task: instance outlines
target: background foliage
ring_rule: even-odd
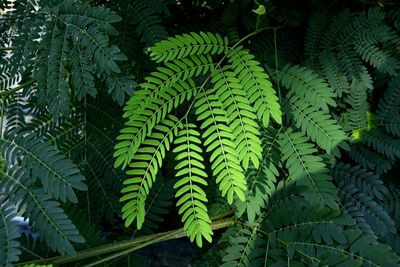
[[[78,1],[70,0],[20,1],[16,2],[1,0],[1,8],[0,22],[1,171],[0,176],[0,262],[2,266],[46,264],[138,266],[264,266],[400,266],[400,208],[397,176],[400,153],[400,7],[397,1],[384,0],[374,1],[290,1],[184,1],[162,0]]]

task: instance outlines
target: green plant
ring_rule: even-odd
[[[140,0],[96,1],[49,0],[36,3],[29,1],[13,2],[15,10],[1,15],[1,96],[0,250],[0,264],[86,264],[90,266],[106,263],[125,266],[139,265],[145,256],[139,252],[153,244],[186,236],[197,245],[196,254],[190,261],[199,266],[312,266],[399,266],[400,260],[398,185],[394,178],[400,153],[400,92],[399,7],[396,2],[380,1],[379,5],[362,0],[346,5],[339,1],[330,1],[327,9],[324,1],[306,1],[300,4],[295,1],[144,1]],[[29,233],[21,234],[16,215],[29,219]]]

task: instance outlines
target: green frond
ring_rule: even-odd
[[[136,219],[136,225],[139,230],[142,227],[146,213],[145,210],[145,202],[151,188],[156,178],[157,173],[161,166],[167,151],[169,150],[174,138],[177,134],[178,128],[181,122],[175,117],[171,115],[166,119],[162,120],[160,124],[156,125],[154,128],[158,132],[152,132],[150,136],[142,142],[143,145],[132,158],[132,163],[129,164],[129,169],[125,172],[131,177],[122,182],[125,186],[122,190],[123,195],[120,200],[120,201],[125,203],[122,209],[122,217],[125,221],[126,228]]]
[[[392,76],[396,76],[400,68],[400,65],[397,59],[391,55],[386,51],[381,49],[375,44],[371,43],[367,43],[363,41],[364,42],[355,42],[355,49],[359,55],[362,59],[370,64],[374,67],[379,71],[386,73]]]
[[[365,144],[372,148],[380,154],[385,156],[392,160],[400,157],[400,141],[386,134],[378,128],[374,129],[362,131],[360,135],[360,141]]]
[[[388,172],[392,168],[394,164],[394,160],[392,160],[372,150],[367,147],[363,147],[361,143],[357,143],[352,145],[349,154],[350,158],[358,164],[364,167],[375,171],[379,175]]]
[[[292,249],[289,251],[297,252],[305,256],[308,265],[317,263],[321,265],[332,266],[384,266],[397,266],[400,262],[400,258],[389,246],[376,242],[375,237],[370,235],[363,235],[360,231],[351,229],[343,231],[343,236],[346,238],[347,244],[339,247],[334,244],[320,244],[313,242],[294,241],[285,243]]]
[[[0,139],[2,153],[2,157],[11,165],[17,164],[29,178],[33,182],[40,179],[45,192],[57,199],[61,199],[64,203],[67,199],[76,204],[77,198],[73,189],[83,191],[87,190],[87,186],[83,182],[85,179],[72,161],[58,152],[56,148],[44,142],[39,138],[32,134],[17,133],[13,139],[4,138]]]
[[[175,37],[171,37],[156,44],[152,47],[150,55],[153,61],[160,62],[165,62],[193,55],[203,55],[208,54],[212,55],[217,54],[226,53],[228,49],[229,42],[227,38],[223,38],[218,34],[200,32],[200,33],[191,32],[190,34],[176,35]]]
[[[254,60],[255,57],[241,47],[238,47],[231,50],[227,55],[230,63],[231,63],[231,68],[237,76],[244,90],[247,94],[250,102],[253,106],[256,112],[258,118],[262,123],[264,127],[268,127],[270,116],[280,125],[282,122],[282,116],[275,90],[272,87],[269,77],[265,72],[258,61]]]
[[[13,198],[16,202],[18,209],[22,211],[25,216],[35,222],[36,222],[33,226],[39,233],[39,238],[45,241],[49,248],[62,254],[76,255],[76,252],[71,242],[80,243],[84,243],[85,241],[76,228],[68,218],[60,207],[59,203],[55,201],[42,189],[28,186],[32,183],[25,176],[24,172],[20,169],[14,167],[14,170],[7,172],[3,171],[1,174],[1,186],[7,196],[13,195]]]
[[[327,83],[311,70],[297,65],[293,66],[287,65],[277,74],[280,83],[289,90],[287,97],[291,99],[293,102],[298,99],[320,109],[325,112],[329,112],[329,106],[334,107],[336,106],[336,101],[332,98],[336,97],[334,93]]]
[[[76,206],[72,206],[72,207],[65,211],[66,214],[79,231],[82,237],[84,238],[85,242],[84,244],[80,244],[79,248],[83,248],[87,245],[92,246],[100,245],[105,243],[105,239],[99,226],[94,224],[90,220],[86,215],[84,211]]]
[[[212,94],[213,89],[207,91],[203,90],[197,98],[194,105],[196,109],[195,112],[199,121],[203,121],[201,124],[201,129],[206,129],[202,136],[204,140],[204,144],[207,148],[206,152],[211,152],[210,160],[212,171],[223,197],[226,196],[229,204],[233,203],[234,194],[242,201],[246,200],[243,192],[247,191],[246,182],[235,145],[233,141],[235,137],[232,133],[231,128],[227,125],[228,121],[226,111],[222,109],[222,104],[216,95]]]
[[[321,49],[324,50],[329,49],[338,45],[340,36],[344,30],[345,26],[351,25],[353,17],[350,13],[348,9],[344,9],[337,15],[332,19],[329,25],[329,27],[324,33],[321,42]]]
[[[340,157],[339,147],[345,150],[349,150],[349,146],[345,141],[348,139],[345,133],[341,128],[341,127],[329,114],[322,111],[306,102],[300,99],[293,103],[289,103],[296,127],[298,128],[313,141],[317,143],[319,147],[323,148],[329,154],[333,153],[335,156]]]
[[[345,185],[350,184],[354,186],[361,192],[365,194],[374,199],[383,200],[389,192],[386,186],[384,185],[382,180],[375,174],[357,165],[353,166],[349,164],[338,163],[332,170],[332,175],[337,184],[342,183]]]
[[[71,45],[67,37],[68,37],[59,26],[48,23],[47,26],[51,32],[44,37],[40,44],[41,49],[39,51],[39,60],[34,73],[34,77],[38,83],[37,90],[39,104],[41,104],[42,108],[47,105],[50,112],[54,118],[58,117],[60,113],[68,115],[70,110],[69,106],[70,92],[67,79],[68,73],[66,66],[66,62],[69,56],[69,50]]]
[[[358,227],[362,230],[364,234],[373,235],[384,238],[389,235],[396,233],[395,223],[381,206],[380,206],[370,197],[359,190],[352,184],[345,185],[342,181],[339,185],[338,191],[343,207],[348,214],[353,217],[356,222]]]
[[[171,179],[161,179],[164,177],[157,177],[157,183],[153,184],[153,187],[149,195],[146,199],[146,204],[145,202],[146,210],[146,219],[140,231],[141,234],[147,234],[154,233],[158,229],[159,229],[164,219],[162,216],[168,214],[170,210],[169,209],[173,204],[174,193],[173,182],[175,182]]]
[[[399,226],[400,220],[400,191],[397,187],[392,186],[390,187],[389,188],[389,193],[385,195],[385,199],[384,200],[379,202],[379,203],[383,208],[395,222],[397,227]]]
[[[151,46],[160,41],[167,38],[167,33],[165,27],[161,24],[161,20],[158,15],[154,13],[153,9],[147,6],[145,1],[134,1],[130,7],[128,11],[132,13],[131,19],[129,23],[136,24],[136,32],[138,36],[141,36],[141,41],[145,43],[149,46]]]
[[[75,74],[72,76],[71,83],[76,95],[77,99],[80,101],[84,96],[89,95],[95,97],[97,93],[96,86],[95,88],[94,71],[95,73],[93,66],[90,65],[90,62],[86,55],[83,53],[82,49],[78,44],[70,51],[71,68],[71,72]]]
[[[389,81],[389,85],[388,88],[383,95],[379,100],[378,105],[377,115],[380,119],[385,121],[389,118],[395,114],[398,114],[400,110],[400,77],[397,77]]]
[[[233,72],[229,71],[229,66],[222,68],[218,68],[213,71],[211,75],[211,80],[214,84],[213,90],[214,90],[227,114],[228,122],[233,134],[235,137],[234,144],[238,152],[239,159],[242,163],[243,168],[247,170],[251,162],[255,168],[258,168],[262,155],[262,150],[261,146],[260,133],[258,129],[257,118],[255,111],[250,105],[249,101],[246,97],[246,93],[243,89],[241,84]]]
[[[239,217],[246,212],[247,216],[247,220],[251,223],[255,222],[256,216],[262,215],[262,209],[265,208],[270,196],[275,192],[275,184],[279,176],[280,156],[279,135],[282,130],[276,130],[272,128],[262,129],[261,135],[263,147],[263,153],[261,162],[258,168],[251,167],[246,171],[245,175],[248,182],[248,190],[245,202],[235,202],[236,210],[235,215]]]
[[[20,244],[17,240],[20,236],[19,229],[17,223],[13,220],[16,215],[15,208],[8,203],[3,200],[0,205],[0,261],[2,264],[2,266],[9,267],[13,266],[13,263],[17,262],[21,253]],[[2,182],[0,178],[0,180],[0,185]]]
[[[282,160],[284,160],[289,171],[289,179],[293,181],[297,184],[307,186],[308,190],[304,194],[305,198],[313,204],[316,205],[326,205],[333,208],[337,207],[337,201],[338,199],[336,187],[332,184],[332,179],[327,168],[323,162],[321,157],[314,155],[317,151],[313,145],[307,142],[308,138],[301,133],[289,130],[282,133],[280,143],[282,155]]]
[[[353,81],[351,85],[350,93],[345,100],[349,106],[348,113],[349,125],[351,130],[356,130],[365,129],[368,123],[367,120],[368,103],[367,100],[367,88],[361,83],[357,81]]]
[[[168,87],[163,88],[163,90],[156,90],[156,85],[150,83],[143,85],[154,90],[138,90],[127,103],[124,109],[125,110],[124,117],[129,118],[117,139],[119,142],[115,147],[116,150],[114,156],[116,159],[114,166],[117,167],[121,165],[124,169],[131,161],[140,145],[146,137],[151,133],[153,128],[174,108],[181,104],[186,100],[190,99],[197,93],[197,88],[191,79],[187,82],[177,82]],[[163,83],[159,79],[148,77],[149,81]]]
[[[310,59],[306,62],[309,67],[314,70],[318,70],[318,60],[319,48],[323,34],[328,27],[328,23],[330,18],[325,10],[317,10],[311,14],[309,18],[307,31],[305,36],[304,45],[304,52],[305,56]]]
[[[223,263],[220,267],[234,267],[238,266],[242,267],[247,266],[259,266],[260,262],[255,262],[258,252],[259,254],[261,249],[263,252],[262,246],[265,242],[262,237],[259,236],[258,229],[259,226],[256,224],[253,229],[239,228],[235,235],[231,236],[230,239],[228,248],[224,250],[224,255],[222,259]]]
[[[342,72],[346,74],[350,81],[354,81],[355,80],[361,83],[365,87],[369,89],[373,89],[373,85],[372,78],[366,68],[362,63],[355,51],[342,47],[337,54]]]
[[[200,134],[197,130],[196,125],[185,122],[179,131],[178,136],[174,142],[177,146],[174,150],[177,154],[176,159],[178,163],[175,168],[177,171],[176,176],[179,180],[175,183],[174,188],[177,189],[175,196],[178,200],[176,204],[182,217],[182,221],[184,224],[184,229],[192,243],[195,239],[198,246],[202,248],[203,238],[211,243],[213,233],[210,225],[211,221],[209,217],[207,208],[203,202],[208,202],[205,192],[200,185],[208,185],[206,180],[208,176],[205,171],[204,159],[201,154],[203,153],[201,146]]]
[[[323,53],[321,53],[319,58],[323,73],[328,81],[329,85],[338,97],[340,97],[344,94],[347,94],[350,90],[350,84],[347,77],[340,67],[338,60],[335,56],[335,54],[331,51],[328,50]]]

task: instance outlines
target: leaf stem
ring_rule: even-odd
[[[78,252],[76,256],[60,256],[44,259],[21,263],[17,266],[28,264],[50,263],[55,265],[59,265],[79,261],[106,254],[118,252],[103,259],[104,260],[108,261],[121,256],[131,253],[131,252],[156,243],[181,238],[187,235],[183,228],[178,229],[156,234],[139,237],[133,240],[125,240],[116,242],[111,244],[107,244],[84,250]],[[228,218],[226,219],[217,220],[212,222],[211,227],[214,230],[222,229],[233,226],[235,222],[233,218]]]

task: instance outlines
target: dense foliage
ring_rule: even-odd
[[[198,266],[400,266],[400,191],[396,177],[399,170],[400,144],[400,4],[391,0],[327,1],[255,1],[245,0],[223,1],[125,0],[115,1],[85,0],[2,1],[0,10],[9,10],[0,15],[1,170],[0,175],[0,266],[47,264],[138,266],[165,266],[145,248],[164,241],[185,237],[178,247],[190,247],[193,252],[188,261]]]

